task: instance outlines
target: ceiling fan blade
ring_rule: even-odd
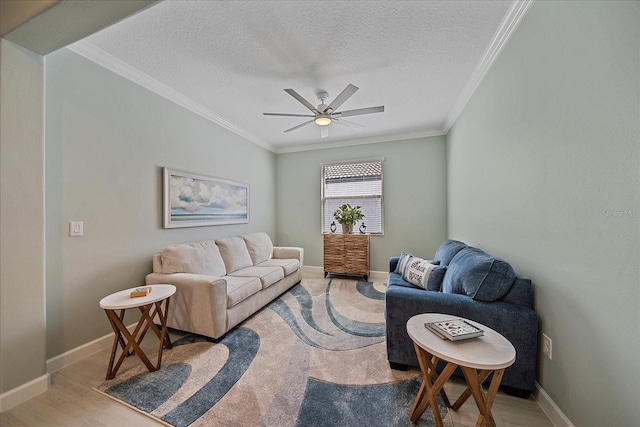
[[[325,138],[329,136],[329,131],[328,126],[320,126],[321,134],[321,138]]]
[[[301,103],[307,108],[311,111],[315,113],[318,113],[315,106],[313,105],[305,99],[294,90],[292,89],[284,89],[285,91]]]
[[[334,122],[339,125],[349,127],[358,130],[362,130],[366,127],[364,126],[354,122],[349,121],[342,119],[333,118],[333,122]]]
[[[310,120],[294,127],[286,130],[283,132],[289,132],[297,129],[313,122],[314,122],[313,118],[312,120]]]
[[[297,117],[315,117],[315,115],[298,114],[278,113],[263,113],[263,115],[270,116],[278,116]]]
[[[350,110],[346,110],[341,112],[333,113],[332,116],[339,118],[373,113],[384,112],[384,106],[378,106],[376,107],[372,107]]]
[[[339,108],[342,104],[356,92],[359,88],[353,85],[354,84],[349,84],[330,104],[323,112],[328,113],[326,112],[334,111]]]

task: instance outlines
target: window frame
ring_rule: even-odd
[[[335,199],[346,198],[344,197],[327,197],[325,194],[325,166],[331,166],[369,163],[380,163],[381,170],[380,177],[380,196],[360,196],[354,197],[364,199],[368,198],[375,199],[380,199],[380,231],[376,232],[366,231],[366,234],[376,236],[384,236],[384,157],[380,158],[374,158],[324,162],[320,163],[321,199],[321,222],[320,226],[321,230],[321,234],[331,234],[330,230],[324,230],[325,220],[325,201],[328,199]],[[359,232],[354,228],[354,234],[359,234]],[[365,225],[366,223],[366,216],[365,218]]]

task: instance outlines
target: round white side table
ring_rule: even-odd
[[[438,427],[443,427],[435,396],[440,393],[446,406],[458,410],[469,397],[473,396],[480,413],[476,426],[495,427],[495,422],[491,413],[491,408],[506,368],[514,363],[516,356],[515,348],[504,336],[484,325],[461,317],[435,313],[427,313],[414,316],[407,323],[407,332],[413,341],[423,377],[423,382],[410,412],[410,420],[415,423],[420,417],[427,406],[431,406]],[[441,338],[425,327],[425,323],[456,319],[456,318],[465,320],[485,331],[483,336],[459,341],[452,341]],[[442,387],[457,367],[461,368],[467,383],[467,388],[452,406]],[[482,388],[482,383],[493,372],[493,377],[486,394]],[[440,359],[447,362],[445,368],[438,375],[436,367]]]
[[[172,347],[167,330],[166,322],[169,306],[169,299],[176,291],[175,286],[166,284],[151,285],[152,290],[147,296],[131,298],[130,294],[135,288],[128,289],[117,292],[103,298],[99,304],[105,311],[115,334],[106,379],[113,379],[125,358],[133,353],[137,354],[140,359],[151,372],[159,369],[161,365],[162,353],[163,349]],[[154,366],[140,346],[144,337],[150,329],[160,340],[157,362]],[[131,334],[123,322],[125,311],[134,307],[142,313],[134,330]],[[160,322],[160,329],[154,324],[153,319],[157,316]],[[115,361],[118,345],[122,351],[116,363]],[[164,302],[164,310],[162,306]]]

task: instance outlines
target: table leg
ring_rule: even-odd
[[[125,347],[125,344],[121,334],[119,333],[119,329],[112,319],[112,317],[106,309],[107,316],[114,332],[114,337],[107,373],[107,379],[109,379],[110,374],[113,369],[113,365],[118,345],[120,345],[123,351]],[[122,309],[119,317],[116,315],[120,320],[121,324],[124,316],[124,311],[126,311]]]
[[[138,307],[141,312],[141,315],[145,317],[147,322],[137,343],[140,343],[150,328],[158,338],[162,344],[162,348],[167,349],[171,349],[172,347],[168,334],[166,331],[166,323],[168,312],[169,301],[170,297],[165,300],[154,303],[153,311],[149,314],[145,316],[144,306]],[[161,330],[159,330],[153,321],[156,315],[158,316],[161,326]],[[166,300],[164,312],[162,310],[162,303]]]
[[[115,325],[114,332],[127,343],[114,367],[113,365],[113,361],[115,357],[115,347],[113,350],[111,356],[110,367],[107,373],[107,379],[113,379],[125,358],[131,349],[137,354],[150,371],[156,370],[140,347],[139,344],[135,338],[140,332],[142,326],[145,322],[145,316],[142,315],[133,333],[129,333],[127,328],[113,310],[105,310],[114,327]],[[151,306],[151,305],[146,306],[147,313]]]
[[[172,347],[167,331],[166,323],[169,304],[169,297],[165,300],[139,307],[141,314],[140,318],[133,332],[131,334],[123,323],[124,313],[125,310],[121,310],[120,315],[116,314],[115,310],[105,310],[114,331],[115,335],[106,377],[107,380],[114,378],[125,358],[135,352],[150,372],[158,370],[161,366],[162,354],[163,349]],[[157,366],[153,365],[140,346],[142,340],[149,329],[153,331],[160,340],[158,353]],[[118,344],[122,347],[122,352],[118,360],[114,365]],[[153,323],[153,319],[157,314],[161,324],[161,330]],[[164,312],[162,309],[162,302],[166,300]]]
[[[471,390],[469,386],[465,390],[458,398],[454,404],[453,403],[452,409],[456,411],[460,409],[465,402],[471,395]],[[487,377],[491,374],[492,370],[483,370],[478,373],[478,379],[480,386]]]
[[[157,364],[157,369],[160,369],[162,359],[163,349],[171,349],[172,347],[167,330],[167,326],[166,324],[169,307],[169,297],[165,301],[165,306],[164,313],[161,309],[162,301],[157,303],[156,304],[156,309],[161,325],[161,331],[159,334],[159,344]],[[152,323],[154,332],[158,335],[158,333],[156,325]]]
[[[505,369],[500,369],[495,371],[487,393],[485,394],[481,386],[482,382],[481,377],[486,371],[479,372],[472,368],[466,367],[461,367],[469,388],[473,396],[480,413],[476,425],[478,427],[484,426],[489,427],[495,427],[496,424],[491,412],[491,408],[493,404],[502,378],[504,374]],[[483,377],[488,377],[488,374]]]
[[[442,388],[444,384],[450,377],[457,366],[449,361],[439,376],[435,369],[438,359],[437,357],[430,358],[430,355],[423,349],[414,343],[415,349],[423,376],[423,380],[420,388],[409,414],[411,421],[415,423],[421,416],[430,404],[437,427],[443,427],[442,420],[439,411],[436,399],[436,395],[440,392],[448,407],[450,406],[448,398]]]

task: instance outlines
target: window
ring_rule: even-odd
[[[363,220],[366,226],[366,232],[373,234],[383,234],[383,159],[322,164],[322,233],[330,233],[331,222],[335,221],[333,214],[341,205],[346,204],[353,206],[360,206],[365,216]],[[357,223],[354,227],[356,234],[361,223]],[[341,226],[336,222],[339,231]]]

